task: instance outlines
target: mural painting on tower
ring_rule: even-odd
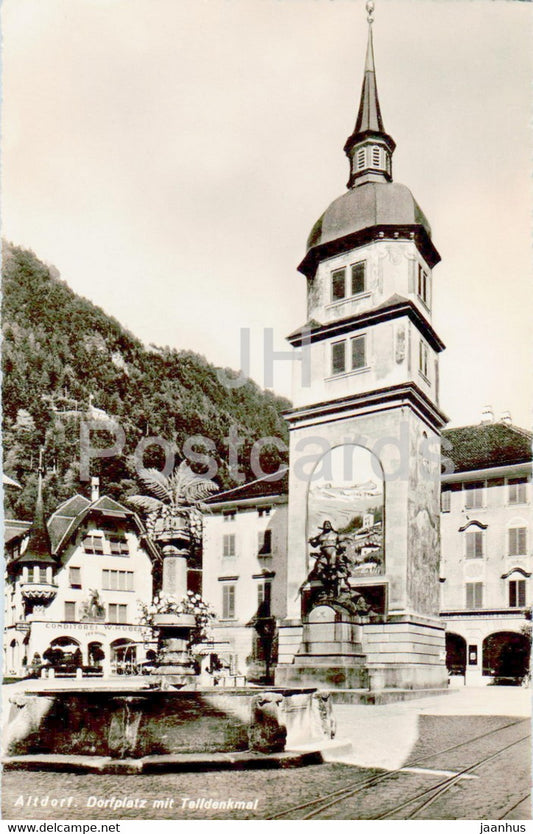
[[[322,456],[311,476],[308,491],[307,525],[308,555],[308,575],[301,588],[304,613],[309,613],[314,606],[336,601],[353,614],[362,615],[384,613],[385,607],[384,585],[366,588],[357,587],[358,580],[364,577],[383,577],[385,573],[384,532],[384,479],[381,465],[377,457],[365,447],[352,443],[345,443],[333,448]]]
[[[336,447],[322,457],[313,473],[308,492],[308,539],[318,535],[327,521],[338,535],[343,546],[350,577],[381,575],[385,574],[384,535],[384,484],[380,461],[374,454],[364,447],[352,443]]]

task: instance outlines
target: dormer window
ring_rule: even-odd
[[[103,541],[103,537],[102,533],[91,533],[93,532],[87,534],[83,540],[83,544],[84,552],[88,554],[99,555],[103,555],[104,551]]]

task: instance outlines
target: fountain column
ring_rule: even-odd
[[[168,682],[175,684],[192,683],[195,674],[189,648],[190,635],[196,624],[195,617],[189,614],[162,613],[154,616],[154,625],[159,629],[157,665],[155,675],[164,675]],[[183,599],[187,592],[187,561],[190,554],[191,536],[186,527],[186,519],[176,518],[172,530],[164,529],[157,538],[160,545],[163,559],[162,584],[162,595],[171,596],[179,600]]]

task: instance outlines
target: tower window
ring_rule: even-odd
[[[366,148],[360,148],[357,152],[356,158],[356,162],[357,170],[361,170],[365,167],[366,157]]]
[[[381,161],[381,152],[379,147],[377,146],[373,146],[372,149],[372,165],[375,167],[380,167]]]
[[[471,583],[466,583],[466,609],[477,609],[482,607],[483,601],[483,584],[479,582],[475,582]]]
[[[366,335],[361,335],[350,339],[350,350],[351,354],[348,360],[349,364],[347,364],[346,349],[346,339],[332,344],[332,375],[340,374],[350,370],[358,370],[366,367],[367,362],[366,355]]]
[[[346,295],[346,288],[345,269],[344,268],[333,271],[332,278],[331,295],[332,301],[336,301],[344,299]]]
[[[419,345],[419,370],[427,380],[428,377],[429,355],[429,350],[427,345],[421,338]]]
[[[366,263],[363,261],[351,265],[351,291],[352,295],[356,295],[365,291],[366,287]]]
[[[345,346],[345,340],[332,344],[332,375],[344,373],[346,369]]]
[[[351,339],[352,365],[352,369],[359,369],[365,367],[366,363],[366,336],[359,336]]]
[[[417,294],[427,307],[430,303],[430,278],[428,273],[421,264],[418,264]]]
[[[521,556],[526,555],[527,548],[526,543],[526,527],[513,527],[508,530],[508,556]]]
[[[523,578],[522,580],[513,580],[509,581],[509,607],[526,607],[526,582]]]

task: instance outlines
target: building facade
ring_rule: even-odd
[[[480,685],[500,678],[518,680],[525,674],[529,661],[529,640],[527,636],[531,603],[532,544],[531,535],[531,434],[510,424],[509,418],[495,424],[490,413],[480,425],[447,430],[444,434],[441,518],[442,553],[441,566],[441,617],[446,622],[447,644],[447,663],[452,683]]]
[[[533,551],[531,506],[532,434],[511,424],[507,418],[502,423],[483,422],[479,425],[443,430],[441,501],[440,617],[446,629],[446,665],[452,685],[483,685],[500,678],[513,678],[516,683],[528,667],[529,643],[525,630],[529,627]],[[277,486],[261,481],[239,487],[210,500],[210,512],[204,517],[204,595],[217,613],[215,638],[223,657],[232,662],[237,670],[253,679],[264,674],[264,662],[258,660],[257,636],[249,625],[265,597],[270,600],[269,612],[280,622],[285,615],[284,589],[288,535],[286,477]],[[379,523],[359,530],[357,535],[365,540],[363,552],[376,553],[370,546]],[[272,585],[266,593],[262,589],[264,581]],[[274,645],[273,664],[278,656]]]
[[[155,649],[151,631],[139,624],[140,611],[139,603],[151,603],[153,567],[159,557],[135,513],[108,497],[94,494],[91,501],[79,494],[61,504],[45,525],[42,511],[42,477],[34,525],[5,521],[6,567],[4,632],[4,675],[26,675],[32,669],[37,672],[40,665],[55,665],[59,673],[72,673],[73,667],[95,674],[123,673],[137,670]]]
[[[277,660],[277,634],[275,626],[286,614],[287,495],[287,477],[285,472],[274,479],[264,478],[216,495],[207,500],[208,511],[204,516],[203,555],[203,599],[211,605],[217,616],[213,629],[213,650],[232,674],[246,675],[249,680],[263,680]]]

